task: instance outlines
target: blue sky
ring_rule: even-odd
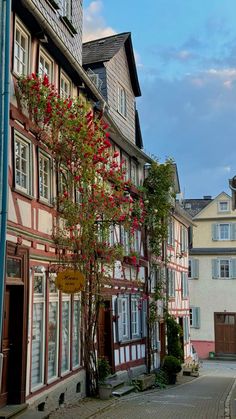
[[[223,190],[229,193],[228,180],[236,174],[236,9],[235,0],[148,0],[144,2],[140,0],[121,0],[117,2],[113,0],[84,0],[84,39],[93,39],[121,32],[131,31],[142,95],[137,101],[145,149],[158,157],[162,162],[167,157],[174,158],[178,166],[181,188],[186,198],[200,198],[204,195],[216,196]]]

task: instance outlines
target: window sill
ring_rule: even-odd
[[[16,186],[12,188],[13,192],[15,192],[29,199],[29,200],[33,200],[35,197],[32,195],[19,189]]]
[[[72,36],[76,35],[77,33],[77,31],[71,22],[67,17],[68,16],[60,16],[60,19],[64,24]]]
[[[125,120],[127,120],[127,115],[122,114],[117,108],[117,113]]]
[[[39,203],[44,205],[50,208],[54,208],[54,205],[49,201],[47,201],[41,198],[39,198],[38,201]]]

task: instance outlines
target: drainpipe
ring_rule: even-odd
[[[7,213],[8,197],[8,150],[9,128],[9,117],[10,95],[10,31],[11,9],[11,0],[1,0],[0,21],[0,58],[1,62],[0,71],[0,94],[1,98],[0,109],[0,244],[1,242],[0,249],[0,339],[2,338],[3,308],[5,275],[6,245]],[[0,379],[1,381],[2,365],[2,354],[0,354]]]

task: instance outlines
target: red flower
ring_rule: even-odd
[[[45,74],[44,73],[43,81],[43,85],[47,87],[49,86],[49,80],[47,75]]]

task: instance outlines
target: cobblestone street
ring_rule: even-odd
[[[191,419],[204,418],[208,419],[223,418],[229,418],[229,412],[230,404],[232,407],[232,419],[234,416],[234,400],[236,396],[234,385],[236,376],[236,363],[218,362],[213,361],[204,363],[201,369],[199,378],[195,379],[188,377],[181,377],[178,385],[162,390],[157,389],[141,393],[133,393],[121,399],[113,399],[107,402],[98,400],[86,400],[81,402],[76,406],[72,406],[59,410],[49,417],[50,419],[63,418],[71,419],[92,417],[104,419],[126,419],[133,418],[137,419],[146,418],[182,418]]]

